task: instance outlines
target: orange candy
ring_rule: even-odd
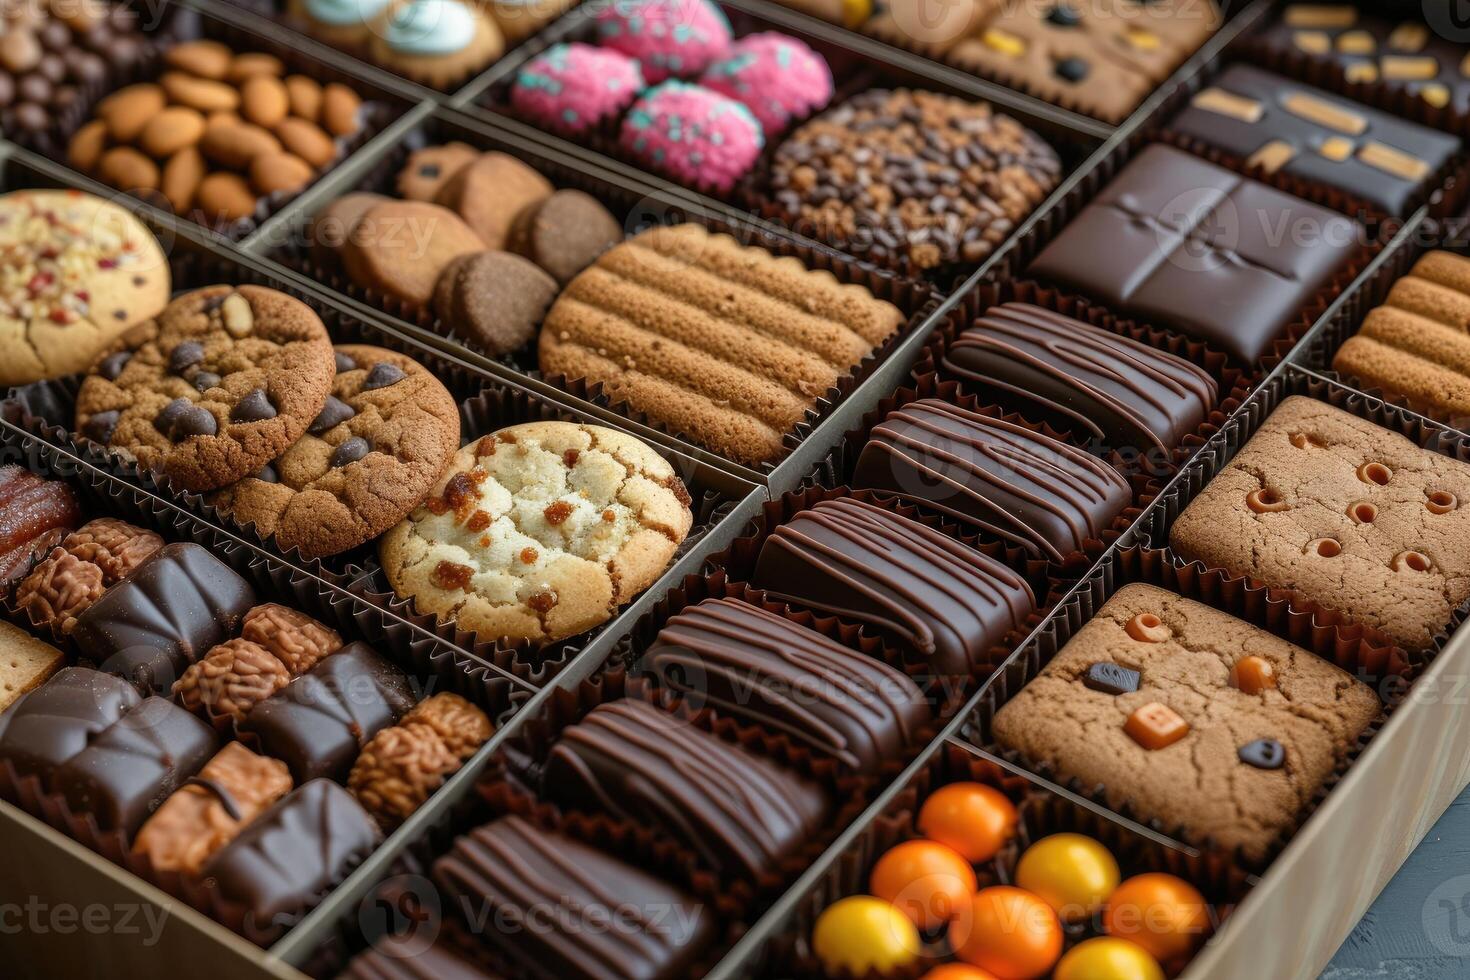
[[[960,916],[950,925],[949,937],[959,959],[989,972],[1001,980],[1027,980],[1047,975],[1061,957],[1064,940],[1062,926],[1055,912],[1042,900],[1029,892],[1010,886],[993,886],[977,892],[971,901],[969,914]]]
[[[1173,709],[1159,702],[1150,702],[1137,709],[1128,719],[1124,726],[1126,733],[1145,749],[1152,751],[1164,748],[1184,738],[1189,733],[1189,725]]]
[[[1107,934],[1134,942],[1163,964],[1176,963],[1190,955],[1204,938],[1210,926],[1208,905],[1198,890],[1180,878],[1165,873],[1145,873],[1124,881],[1110,898],[1104,917],[1104,926]]]
[[[978,885],[972,865],[950,847],[930,840],[911,840],[896,846],[883,855],[871,873],[869,889],[872,894],[892,903],[922,930],[937,928],[955,917],[970,899]]]
[[[918,821],[919,830],[930,839],[949,846],[971,864],[991,860],[1014,834],[1018,817],[1016,808],[1006,796],[998,790],[980,783],[962,782],[944,786],[931,795],[921,809]]]
[[[1255,695],[1260,693],[1264,690],[1277,687],[1277,683],[1274,670],[1270,662],[1259,656],[1247,656],[1238,661],[1231,669],[1229,680],[1231,685],[1246,694]]]
[[[922,976],[919,980],[998,980],[995,975],[977,967],[962,963],[945,963],[934,968]]]

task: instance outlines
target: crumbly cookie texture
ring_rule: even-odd
[[[1133,584],[1121,588],[1030,683],[997,713],[992,730],[997,742],[1020,753],[1031,765],[1050,766],[1060,777],[1102,787],[1109,806],[1128,806],[1138,816],[1181,831],[1188,843],[1238,849],[1251,861],[1263,859],[1283,832],[1287,832],[1366,726],[1379,714],[1379,699],[1369,687],[1319,656],[1220,611],[1153,586]],[[1181,738],[1150,749],[1130,732],[1138,717],[1169,717],[1171,711],[1188,727]],[[1270,676],[1266,685],[1240,679],[1254,667],[1251,677]]]
[[[272,536],[281,549],[297,549],[306,559],[331,555],[364,544],[399,522],[425,498],[459,446],[459,412],[452,396],[431,372],[406,355],[368,345],[339,345],[336,349],[336,375],[330,396],[302,437],[269,465],[211,496],[209,501],[241,524],[253,524],[260,536]]]
[[[427,503],[383,538],[380,558],[396,593],[414,599],[419,610],[488,636],[550,642],[583,632],[609,619],[618,606],[648,587],[663,571],[692,526],[689,495],[668,462],[639,440],[609,428],[561,422],[539,422],[504,428],[461,449]]]
[[[78,394],[76,428],[81,435],[137,461],[141,467],[160,470],[183,489],[199,493],[232,483],[258,470],[301,437],[324,404],[333,380],[333,354],[324,324],[307,305],[283,293],[262,287],[220,285],[193,291],[173,301],[155,321],[139,326],[93,365]]]
[[[433,729],[448,747],[461,761],[468,760],[493,733],[493,726],[484,712],[466,699],[451,692],[441,692],[425,699],[413,707],[403,718],[401,725],[420,724]]]
[[[1306,599],[1379,629],[1410,650],[1426,648],[1470,594],[1470,499],[1470,466],[1413,444],[1409,439],[1314,399],[1293,396],[1282,403],[1241,451],[1204,489],[1176,521],[1169,542],[1182,557],[1295,592]]]
[[[601,383],[609,396],[737,462],[752,464],[779,457],[785,436],[829,389],[902,326],[903,313],[857,284],[841,284],[828,272],[807,270],[796,258],[777,256],[691,224],[651,229],[608,250],[568,285],[545,319],[538,344],[541,372]]]
[[[364,746],[349,775],[348,789],[384,829],[397,826],[427,800],[462,763],[433,729],[423,724],[402,724],[381,730]]]

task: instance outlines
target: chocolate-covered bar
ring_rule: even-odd
[[[462,958],[436,944],[427,946],[417,933],[411,933],[405,936],[386,935],[370,948],[352,959],[336,980],[493,980],[490,976]]]
[[[203,547],[193,543],[169,543],[88,608],[78,619],[73,634],[79,648],[105,671],[125,677],[146,693],[167,692],[186,668],[220,642],[234,634],[244,614],[257,603],[250,584]]]
[[[86,748],[91,739],[115,723],[142,700],[137,692],[119,678],[84,667],[69,667],[63,669],[40,687],[28,693],[0,717],[0,760],[8,761],[20,775],[48,776],[55,768]]]
[[[544,795],[563,806],[586,811],[602,811],[640,825],[659,827],[702,858],[714,870],[753,876],[774,872],[777,862],[815,833],[828,814],[829,802],[823,790],[803,777],[744,750],[642,700],[625,699],[598,705],[577,724],[567,728],[548,754],[542,780]]]
[[[671,884],[572,838],[538,829],[519,817],[507,816],[458,838],[452,850],[434,863],[433,876],[451,904],[464,912],[482,939],[530,975],[598,980],[652,980],[685,975],[714,936],[714,920],[704,905]],[[529,922],[543,923],[540,928],[527,928]]]
[[[1031,304],[1009,303],[990,308],[956,339],[940,362],[943,372],[970,385],[985,401],[996,397],[1031,421],[1047,422],[1081,440],[1091,438],[1099,449],[1168,455],[1186,435],[1196,432],[1218,399],[1218,385],[1203,368],[1175,355]]]
[[[663,686],[683,693],[694,706],[710,705],[724,714],[762,725],[858,771],[868,771],[901,754],[916,732],[932,715],[921,691],[906,675],[878,659],[849,650],[820,633],[737,598],[707,599],[670,618],[642,659],[640,666]]]
[[[297,784],[323,777],[344,782],[362,746],[380,730],[397,722],[415,703],[407,675],[364,643],[354,642],[320,661],[315,667],[251,710],[240,730],[257,736],[262,751],[287,763]]]
[[[940,675],[964,676],[986,663],[986,654],[1033,611],[1036,599],[1025,579],[1006,566],[936,530],[888,510],[849,497],[820,502],[777,529],[762,546],[753,583],[777,599],[867,625],[890,642],[904,644],[923,656]]]
[[[218,746],[214,731],[198,718],[164,698],[149,697],[95,737],[89,745],[55,770],[51,789],[64,796],[73,812],[93,815],[102,831],[120,830],[129,840],[173,791],[202,768]]]
[[[34,563],[57,545],[81,521],[80,507],[72,490],[64,482],[44,480],[18,465],[0,466],[0,594],[4,594],[27,574]]]
[[[1079,291],[1118,313],[1182,332],[1241,362],[1254,363],[1361,245],[1366,232],[1357,222],[1166,145],[1151,144],[1123,169],[1032,263],[1028,275]]]
[[[342,881],[376,846],[380,837],[376,825],[347,791],[329,780],[313,780],[291,792],[249,825],[206,864],[203,873],[228,901],[246,907],[246,929],[263,931],[290,925],[326,892]]]
[[[1404,216],[1428,182],[1459,151],[1461,140],[1243,63],[1227,68],[1206,88],[1195,94],[1187,107],[1170,121],[1168,128],[1216,146],[1272,173],[1280,172],[1334,186],[1363,199],[1392,215]]]
[[[935,399],[923,399],[893,412],[873,431],[858,460],[852,483],[854,487],[886,490],[911,498],[1014,544],[1036,556],[1058,561],[1082,548],[1085,540],[1097,539],[1132,498],[1128,482],[1116,469],[1084,451],[1012,422],[981,415]]]

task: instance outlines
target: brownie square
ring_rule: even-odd
[[[1417,196],[1461,147],[1458,139],[1254,67],[1242,64],[1229,67],[1204,89],[1169,124],[1170,129],[1212,144],[1273,173],[1278,171],[1336,187],[1366,200],[1388,214],[1404,216]]]
[[[1242,362],[1255,362],[1268,352],[1272,342],[1360,246],[1365,231],[1351,219],[1243,177],[1172,147],[1153,143],[1138,155],[1060,234],[1030,266],[1029,275],[1085,293],[1118,313],[1183,332]]]
[[[1379,711],[1379,699],[1369,687],[1320,657],[1221,611],[1153,586],[1133,584],[1121,588],[1029,684],[998,712],[992,725],[995,739],[1036,766],[1050,767],[1060,778],[1100,787],[1110,807],[1127,807],[1142,820],[1157,820],[1192,845],[1238,849],[1249,861],[1262,861],[1280,835],[1293,827],[1304,808]],[[1152,749],[1130,732],[1152,726],[1166,744]],[[1185,725],[1182,736],[1153,724],[1160,717]],[[1267,686],[1241,680],[1269,676]]]
[[[1282,403],[1238,454],[1203,490],[1174,523],[1169,542],[1182,557],[1285,589],[1383,631],[1408,650],[1426,648],[1470,594],[1470,508],[1470,465],[1417,446],[1407,438],[1314,399],[1293,396]]]

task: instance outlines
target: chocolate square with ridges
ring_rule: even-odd
[[[0,717],[0,758],[10,762],[20,775],[48,776],[52,770],[86,748],[91,739],[119,720],[127,712],[142,700],[134,689],[119,678],[84,667],[66,667],[41,686],[26,694]]]
[[[1103,693],[1115,695],[1137,692],[1141,681],[1141,672],[1110,662],[1099,662],[1091,665],[1081,677],[1081,682],[1089,689]]]

